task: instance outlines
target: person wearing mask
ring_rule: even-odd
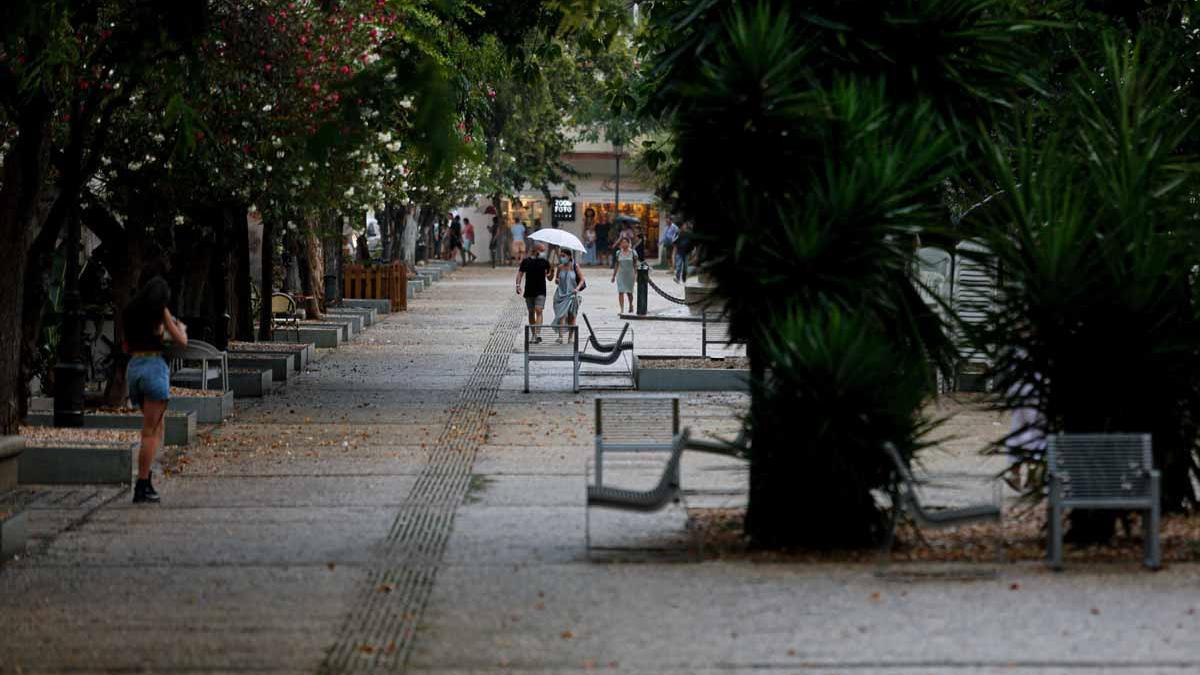
[[[520,217],[518,216],[515,223],[510,227],[510,235],[512,239],[512,255],[514,259],[521,260],[525,258],[526,250],[525,236],[526,232],[526,227]]]
[[[630,312],[634,310],[634,302],[633,297],[635,278],[635,269],[638,258],[637,253],[633,250],[631,241],[627,238],[622,237],[618,243],[618,249],[614,258],[614,266],[611,281],[616,283],[617,287],[619,304],[621,314],[625,314],[625,301],[628,297]]]
[[[581,302],[580,294],[586,285],[583,276],[575,262],[572,253],[564,249],[559,251],[555,274],[557,285],[553,303],[555,314],[554,325],[558,327],[558,336],[557,340],[560,344],[570,333],[563,330],[563,326],[575,326],[577,316]]]
[[[533,255],[527,257],[521,262],[516,276],[515,287],[516,294],[524,297],[526,303],[529,323],[533,326],[541,326],[547,290],[547,280],[551,278],[552,272],[550,263],[546,258],[546,248],[544,244],[538,243],[533,246]],[[538,329],[533,330],[533,340],[538,343],[542,341]],[[524,280],[524,288],[521,287]]]
[[[152,484],[151,469],[157,449],[162,446],[165,428],[164,419],[170,396],[170,369],[164,357],[164,332],[169,335],[176,346],[185,348],[188,342],[186,326],[174,318],[168,308],[172,292],[162,277],[156,276],[150,279],[124,309],[122,317],[125,337],[124,344],[125,350],[131,357],[127,367],[127,382],[130,399],[134,406],[142,408],[143,422],[138,459],[138,471],[132,501],[136,503],[158,503],[161,499]]]
[[[691,225],[685,222],[681,227],[675,241],[675,282],[686,284],[687,276],[688,257],[690,252],[691,242]]]
[[[475,230],[469,218],[463,218],[463,226],[462,263],[466,265],[477,260],[477,256],[472,251],[475,241]]]

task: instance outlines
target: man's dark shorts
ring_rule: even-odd
[[[545,294],[532,297],[525,297],[525,301],[527,306],[527,309],[531,311],[535,309],[544,309],[546,298]]]

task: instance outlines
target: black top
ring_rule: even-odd
[[[596,224],[595,229],[597,241],[607,243],[610,228],[610,224],[606,222]]]
[[[690,250],[690,233],[686,230],[680,230],[675,242],[676,251],[681,254],[687,254]]]
[[[162,330],[162,307],[155,312],[143,306],[138,306],[139,303],[134,303],[126,310],[124,318],[125,339],[129,352],[158,352],[164,349]]]
[[[527,257],[520,264],[519,271],[525,273],[525,284],[523,296],[529,298],[547,295],[546,275],[550,268],[550,264],[548,260],[540,258]]]

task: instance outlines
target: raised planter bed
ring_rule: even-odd
[[[271,392],[273,386],[272,368],[230,368],[230,385],[236,398],[260,398]]]
[[[354,333],[351,321],[336,318],[327,318],[320,321],[313,320],[303,321],[300,322],[301,331],[305,328],[320,328],[335,329],[339,331],[339,335],[341,343],[346,343],[350,342],[355,333]]]
[[[139,411],[131,409],[127,411],[115,412],[99,412],[89,411],[85,412],[83,430],[96,429],[132,430],[140,432],[143,426],[143,414]],[[188,445],[195,440],[197,419],[195,412],[185,412],[169,411],[165,417],[164,444],[169,445]],[[27,425],[38,427],[53,427],[53,412],[31,412],[27,417]]]
[[[340,305],[344,307],[355,308],[369,308],[374,309],[380,314],[386,314],[391,312],[391,304],[390,300],[384,299],[363,299],[345,298],[341,301]]]
[[[138,446],[140,434],[134,431],[122,430],[41,428],[25,427],[20,430],[27,446],[20,459],[19,476],[21,484],[78,484],[129,483],[132,477],[134,453]]]
[[[267,342],[259,343],[238,342],[229,344],[229,354],[231,359],[237,356],[284,355],[292,359],[292,369],[296,372],[304,372],[314,355],[314,346],[306,343]]]
[[[360,315],[351,313],[325,312],[323,321],[329,323],[349,323],[351,337],[361,333],[364,328],[364,317]]]
[[[277,329],[273,334],[273,341],[280,343],[292,343],[311,344],[318,348],[337,348],[341,343],[342,328],[340,326],[324,327],[302,326],[297,337],[297,331],[292,329]]]
[[[18,484],[19,466],[20,457],[25,448],[25,440],[18,436],[0,436],[0,494],[12,489]]]
[[[727,359],[696,357],[642,357],[637,358],[636,379],[638,389],[642,391],[749,391],[749,365],[743,357],[732,357]]]
[[[232,415],[234,406],[234,391],[221,392],[210,390],[204,392],[194,389],[173,387],[171,391],[171,397],[168,410],[172,412],[191,412],[195,414],[197,423],[206,424],[219,424]]]
[[[327,309],[327,314],[338,315],[336,316],[351,315],[362,317],[364,327],[369,327],[378,322],[378,314],[373,308],[360,308],[335,306]]]
[[[234,368],[270,369],[274,383],[286,383],[295,360],[293,355],[263,352],[256,354],[240,354],[228,357],[229,365]]]

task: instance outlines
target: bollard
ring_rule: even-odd
[[[637,315],[644,316],[647,314],[648,292],[648,284],[649,266],[644,262],[640,262],[637,272]]]
[[[338,296],[337,274],[326,274],[324,277],[324,294],[327,305],[331,305],[335,303]]]

